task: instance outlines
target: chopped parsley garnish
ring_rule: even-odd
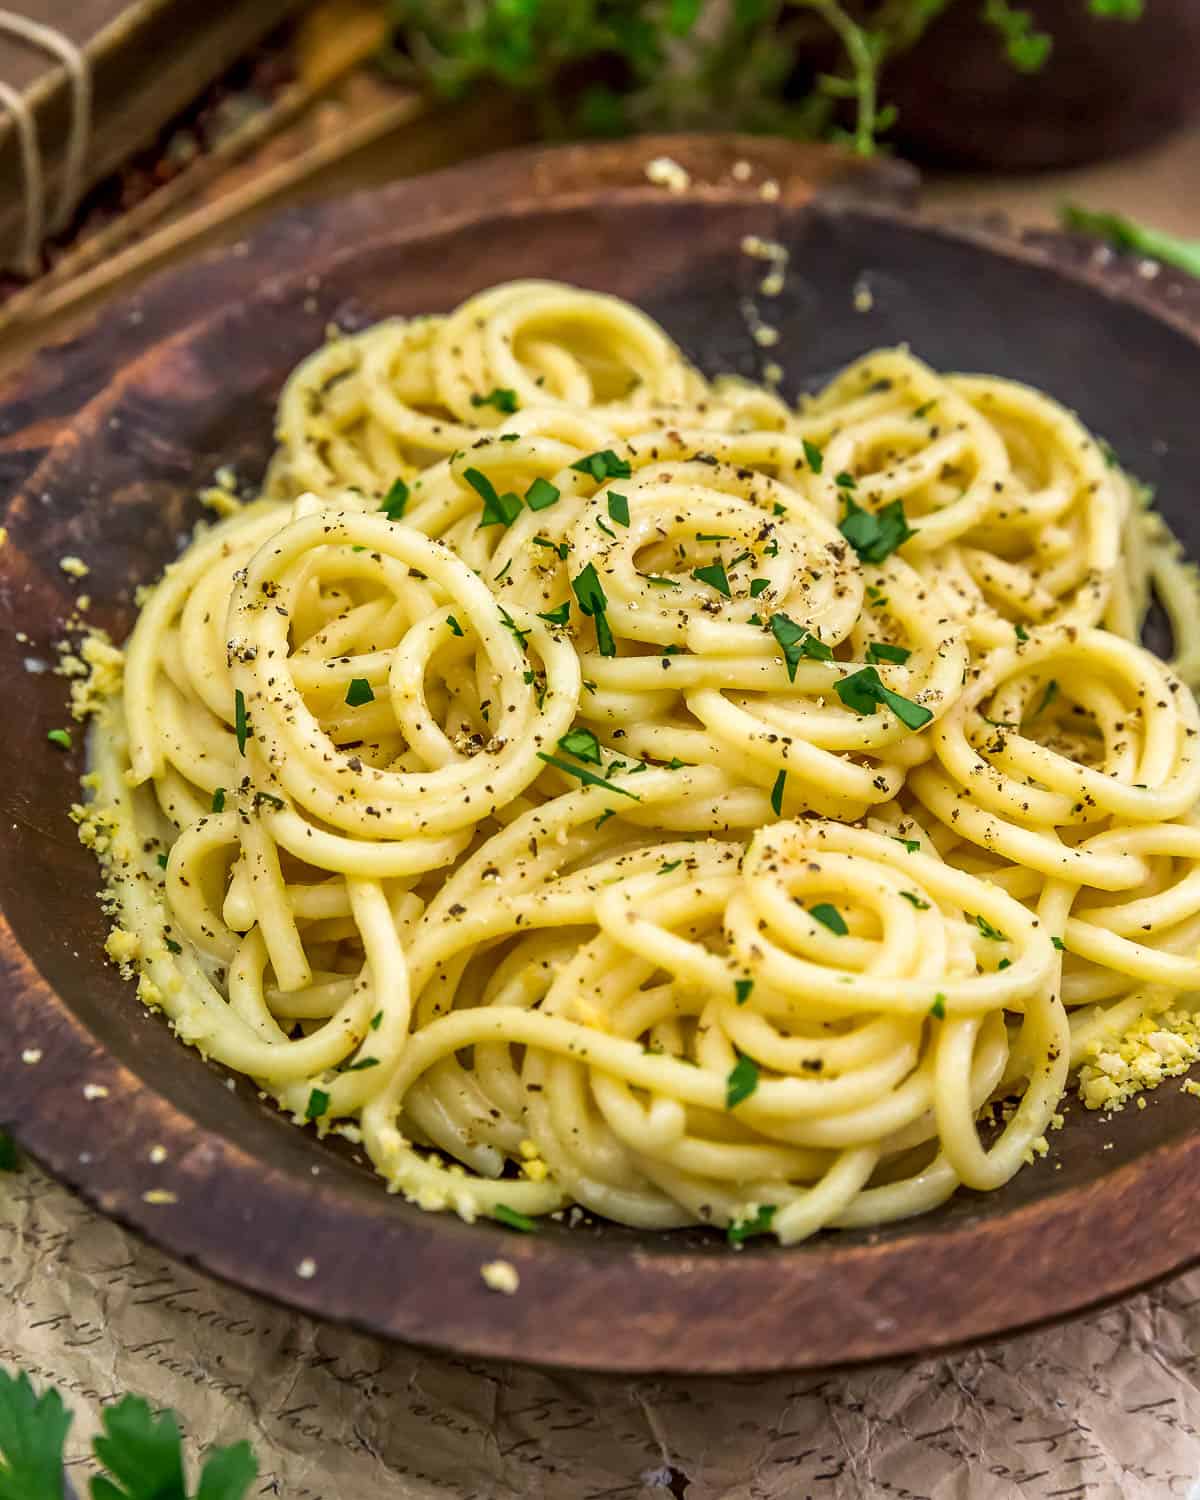
[[[531,631],[527,629],[522,629],[518,627],[512,617],[503,606],[497,605],[504,626],[513,636],[519,646],[523,649]]]
[[[352,678],[346,692],[345,701],[348,706],[358,707],[374,701],[375,696],[369,680],[365,678]]]
[[[596,525],[610,538],[615,539],[615,534],[601,516],[596,516]]]
[[[464,473],[464,479],[480,496],[483,502],[481,518],[479,524],[480,528],[496,525],[509,526],[522,509],[522,501],[515,493],[509,492],[498,494],[490,480],[476,468],[469,468]]]
[[[887,705],[907,728],[919,730],[933,718],[931,711],[893,692],[882,683],[875,666],[867,666],[835,683],[835,691],[846,706],[861,715],[873,714],[881,703]]]
[[[836,475],[834,481],[837,486],[846,489],[852,489],[856,488],[856,479],[847,471],[843,471]]]
[[[591,454],[577,461],[570,466],[572,470],[591,475],[597,482],[601,482],[607,478],[624,479],[631,477],[632,470],[629,461],[618,457],[611,449],[605,449]]]
[[[730,534],[713,534],[697,533],[696,540],[702,543],[709,543],[720,542],[731,538]]]
[[[594,619],[599,653],[607,657],[616,656],[615,642],[606,617],[607,599],[593,564],[589,562],[584,569],[570,582],[583,614]]]
[[[500,572],[494,575],[494,581],[498,582],[503,580],[509,572],[512,566],[513,558],[510,557]]]
[[[497,1203],[492,1210],[492,1217],[497,1221],[515,1230],[525,1233],[535,1233],[537,1228],[535,1221],[531,1218],[503,1204]]]
[[[607,820],[615,815],[615,811],[612,807],[604,809],[598,821],[592,826],[598,830]]]
[[[397,522],[401,520],[404,515],[409,497],[409,488],[403,479],[398,477],[393,482],[382,501],[380,507],[390,521]]]
[[[773,1204],[765,1204],[758,1207],[754,1215],[750,1218],[733,1222],[727,1227],[727,1240],[730,1245],[737,1246],[742,1244],[749,1238],[770,1232],[777,1207]]]
[[[941,993],[936,993],[930,1009],[930,1014],[937,1019],[941,1020],[945,1018],[946,1012],[946,1005],[945,996]]]
[[[56,728],[48,731],[46,738],[48,742],[65,751],[69,751],[72,747],[72,737],[69,729]]]
[[[912,418],[919,420],[927,416],[932,409],[937,403],[938,398],[932,398],[924,403],[913,411]]]
[[[156,862],[159,868],[165,870],[168,865],[168,856],[162,852],[156,855]]]
[[[905,664],[911,656],[911,651],[902,647],[883,642],[870,642],[867,647],[865,657],[866,661],[873,664],[880,662],[895,664]]]
[[[539,613],[537,617],[552,625],[564,626],[569,622],[570,608],[569,599],[552,610]]]
[[[454,615],[447,616],[447,623],[453,635],[457,637],[464,637],[464,631]]]
[[[781,768],[774,782],[770,795],[770,804],[777,817],[781,815],[783,798],[787,777],[787,771]]]
[[[726,1109],[731,1110],[753,1094],[757,1088],[759,1080],[759,1071],[756,1063],[746,1055],[739,1053],[737,1062],[726,1078]]]
[[[749,999],[754,987],[754,980],[749,978],[735,979],[734,986],[736,1004],[743,1005]]]
[[[1059,694],[1059,685],[1055,679],[1051,679],[1047,684],[1043,695],[1038,705],[1030,716],[1030,720],[1036,719],[1054,700]]]
[[[972,919],[984,938],[996,941],[1008,942],[1008,936],[995,927],[981,914],[974,914]]]
[[[384,1012],[381,1010],[375,1013],[372,1017],[369,1024],[372,1031],[377,1031],[382,1023]]]
[[[692,576],[698,581],[708,584],[726,597],[732,597],[727,575],[723,564],[718,562],[707,566],[695,569]]]
[[[472,406],[477,408],[489,405],[493,406],[500,412],[510,414],[515,413],[518,409],[518,401],[516,393],[512,389],[496,387],[486,395],[472,394],[471,399]]]
[[[682,859],[677,859],[665,863],[659,867],[658,874],[663,875],[668,874],[679,868],[682,863]]]
[[[324,1115],[328,1109],[330,1098],[328,1092],[314,1087],[310,1093],[306,1108],[305,1115],[306,1120],[314,1120]]]
[[[810,915],[816,920],[837,936],[844,936],[848,934],[848,927],[844,919],[836,907],[829,903],[820,903],[810,908]]]
[[[379,1065],[379,1059],[374,1057],[366,1057],[346,1066],[342,1071],[348,1073],[362,1071],[375,1067]]]
[[[654,575],[643,575],[646,582],[654,586],[676,588],[680,586],[678,581],[664,576]]]
[[[569,545],[565,542],[557,543],[542,537],[538,536],[531,539],[533,544],[552,551],[562,560],[566,560],[569,553]]]
[[[756,578],[750,581],[749,590],[751,598],[758,598],[770,585],[770,581],[765,578]]]
[[[589,771],[583,767],[573,765],[554,756],[538,751],[538,758],[577,779],[585,785],[592,785],[616,792],[633,800],[641,800],[640,795],[619,786],[603,777]]]
[[[1002,957],[997,964],[997,971],[1002,971],[1012,966],[1012,960],[1006,957]]]
[[[821,474],[823,467],[823,451],[808,439],[802,440],[805,457],[812,471],[817,474]]]
[[[905,891],[901,891],[900,895],[918,910],[926,910],[930,908],[930,903],[922,898],[914,892]]]
[[[236,689],[235,694],[235,735],[239,751],[244,757],[249,728],[245,698],[241,689]]]
[[[555,504],[560,499],[560,490],[555,486],[540,476],[534,479],[525,493],[525,502],[531,511],[541,511]]]
[[[908,853],[915,853],[920,852],[921,845],[919,840],[912,840],[897,836],[892,836],[894,840],[902,844]]]
[[[782,612],[770,617],[770,628],[784,655],[789,680],[794,681],[801,656],[817,660],[830,661],[833,657],[833,650]]]
[[[1018,623],[1014,627],[1017,640],[1023,643],[1028,641],[1029,637],[1028,632],[1022,624]]]
[[[630,524],[630,515],[628,498],[623,494],[610,490],[607,494],[607,506],[610,517],[620,525],[627,528]]]
[[[223,811],[225,807],[225,798],[226,794],[224,788],[219,787],[212,793],[211,810],[214,813],[219,813]]]
[[[902,500],[894,500],[874,514],[859,506],[848,493],[845,497],[846,509],[839,529],[863,563],[880,564],[914,534],[908,525]]]
[[[1060,937],[1055,935],[1050,938],[1055,949],[1059,951],[1065,951],[1066,946],[1064,940]]]
[[[571,730],[558,740],[558,747],[584,761],[598,765],[602,764],[601,750],[597,737],[591,730],[584,728],[577,728]]]
[[[773,504],[772,511],[772,515],[777,517],[787,515],[787,507],[778,501]]]
[[[164,934],[164,943],[168,951],[175,955],[182,954],[183,950],[181,945],[170,937]]]
[[[280,810],[284,809],[285,803],[283,799],[273,794],[263,791],[254,791],[253,804],[256,809],[265,804]]]

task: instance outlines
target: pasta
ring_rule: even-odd
[[[903,348],[869,353],[795,411],[769,390],[696,372],[658,326],[627,303],[558,284],[497,286],[444,317],[389,322],[331,341],[296,370],[279,399],[277,449],[260,496],[198,535],[146,596],[125,653],[123,685],[99,707],[80,828],[104,860],[115,927],[108,947],[185,1042],[252,1080],[296,1120],[359,1141],[389,1186],[420,1205],[521,1226],[573,1204],[636,1227],[723,1226],[735,1244],[766,1230],[791,1244],[823,1228],[873,1226],[929,1210],[961,1187],[994,1190],[1043,1150],[1073,1068],[1106,1036],[1200,988],[1200,715],[1187,682],[1197,669],[1196,592],[1170,538],[1130,480],[1070,413],[1036,390],[996,377],[936,374]],[[1163,598],[1182,645],[1176,670],[1137,643],[1152,587]]]

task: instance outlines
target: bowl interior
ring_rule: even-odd
[[[101,1053],[125,1066],[168,1110],[307,1194],[318,1166],[321,1191],[351,1212],[356,1204],[380,1223],[423,1220],[418,1210],[388,1196],[356,1155],[289,1126],[243,1082],[231,1093],[221,1073],[178,1043],[103,959],[96,870],[66,817],[81,759],[46,748],[46,730],[64,722],[64,683],[48,672],[64,619],[81,589],[91,595],[90,619],[123,638],[132,619],[134,587],[158,574],[203,512],[193,496],[225,462],[246,482],[261,476],[270,448],[273,406],[284,377],[334,320],[351,327],[383,316],[445,310],[486,284],[522,276],[557,277],[632,298],[661,322],[702,370],[761,377],[768,360],[780,363],[789,393],[811,386],[871,347],[903,342],[936,368],[998,373],[1033,383],[1075,409],[1157,493],[1158,503],[1194,555],[1200,555],[1200,518],[1194,504],[1200,345],[1162,320],[1039,265],[927,227],[855,211],[757,204],[677,202],[664,198],[636,206],[592,204],[483,218],[468,235],[453,229],[405,241],[400,230],[349,245],[309,276],[269,282],[126,367],[84,409],[7,507],[8,545],[0,550],[0,659],[9,689],[10,718],[0,745],[0,903],[21,949]],[[1071,1105],[1050,1157],[990,1196],[964,1192],[925,1218],[865,1234],[829,1235],[789,1251],[755,1245],[738,1262],[800,1257],[832,1268],[848,1247],[928,1240],[1079,1188],[1196,1130],[1196,1102],[1169,1085],[1111,1122]],[[728,1256],[721,1237],[702,1231],[647,1235],[596,1223],[571,1231],[549,1223],[543,1233],[589,1257]],[[773,299],[757,294],[764,266],[739,249],[750,232],[781,240],[791,253],[784,291]],[[56,1157],[49,1100],[34,1120],[16,1125],[59,1170],[86,1187],[87,1170]],[[495,1250],[496,1230],[441,1218],[436,1233]],[[781,333],[777,346],[764,350],[751,337],[746,300]],[[79,586],[58,568],[65,553],[84,557],[91,573]],[[36,1024],[23,1017],[22,1044],[38,1044]],[[144,1139],[127,1142],[140,1161]]]

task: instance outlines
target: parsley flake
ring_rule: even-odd
[[[783,798],[787,777],[787,771],[781,768],[774,782],[770,795],[770,804],[777,817],[781,815]]]
[[[770,629],[782,651],[790,680],[794,681],[801,656],[826,661],[833,659],[833,650],[782,612],[770,617]]]
[[[454,615],[449,615],[446,622],[454,636],[459,637],[464,637],[464,630],[457,620]]]
[[[409,488],[402,478],[396,477],[383,499],[379,508],[386,515],[388,520],[394,522],[400,521],[404,516],[409,497]]]
[[[829,903],[820,903],[809,909],[809,914],[816,920],[837,936],[844,936],[848,934],[848,927],[844,919],[836,907]]]
[[[755,578],[750,581],[749,590],[751,598],[758,598],[770,585],[770,581],[765,578]]]
[[[808,439],[804,437],[802,441],[805,457],[812,471],[817,474],[821,474],[823,467],[823,451]]]
[[[568,623],[570,612],[570,602],[568,599],[551,611],[538,613],[538,618],[551,625],[564,626]]]
[[[665,875],[670,873],[679,868],[682,863],[681,858],[676,860],[667,862],[660,866],[657,873],[660,875]]]
[[[236,689],[235,694],[235,734],[239,752],[244,757],[249,730],[245,698],[241,689]]]
[[[736,1004],[740,1006],[746,1003],[754,989],[754,980],[749,978],[742,978],[734,981],[734,987]]]
[[[555,504],[560,499],[560,492],[558,488],[540,476],[534,479],[525,493],[525,503],[531,511],[541,511]]]
[[[737,1246],[742,1245],[749,1238],[770,1232],[777,1209],[775,1204],[760,1205],[752,1217],[732,1222],[727,1229],[727,1240],[730,1245]]]
[[[750,1057],[739,1053],[737,1062],[726,1078],[726,1109],[731,1110],[753,1094],[758,1087],[759,1079],[758,1065]]]
[[[591,475],[598,483],[607,478],[625,479],[631,477],[632,470],[629,461],[618,457],[610,448],[590,454],[570,465],[572,470]]]
[[[518,410],[518,401],[516,393],[512,389],[496,387],[486,395],[472,394],[471,398],[471,406],[478,408],[489,405],[493,406],[502,413],[511,414]]]
[[[348,706],[358,707],[374,701],[375,695],[368,679],[364,678],[352,678],[346,692],[345,701]]]
[[[972,919],[984,938],[995,941],[1008,942],[1008,936],[994,926],[981,914],[973,914]]]
[[[841,488],[848,489],[853,489],[857,487],[856,479],[847,471],[841,471],[835,478],[834,483]]]
[[[863,563],[880,564],[914,534],[908,524],[902,500],[894,500],[874,514],[859,506],[850,494],[845,494],[846,511],[838,528]]]
[[[574,765],[539,750],[538,758],[581,781],[585,785],[594,785],[620,794],[634,800],[641,800],[640,795],[621,787],[610,781],[587,770],[583,767]]]
[[[558,747],[581,760],[597,765],[602,765],[601,749],[597,737],[590,729],[577,728],[571,730],[558,740]]]
[[[522,501],[515,493],[509,492],[498,494],[492,482],[478,469],[468,468],[462,476],[483,500],[481,518],[478,524],[480,529],[494,525],[509,526],[522,509]]]
[[[616,656],[615,642],[606,617],[607,599],[593,564],[589,562],[584,569],[570,582],[583,614],[594,619],[599,653],[606,657]]]
[[[512,1229],[525,1233],[535,1233],[537,1228],[535,1221],[531,1218],[503,1204],[497,1203],[492,1210],[492,1218]]]
[[[866,662],[874,664],[880,662],[895,664],[899,665],[907,662],[911,655],[911,650],[884,642],[870,642],[867,647],[865,655]]]
[[[219,813],[224,811],[226,793],[224,788],[219,787],[214,790],[212,795],[211,806],[212,813]]]
[[[1043,695],[1038,705],[1029,717],[1031,721],[1036,718],[1055,700],[1059,692],[1059,685],[1055,679],[1051,679],[1047,684]]]
[[[1060,937],[1055,935],[1050,938],[1055,949],[1059,951],[1065,951],[1066,946],[1064,940]]]
[[[306,1120],[311,1121],[323,1116],[328,1110],[330,1099],[328,1092],[314,1087],[310,1093],[306,1107],[305,1116]]]
[[[933,718],[931,711],[893,692],[882,683],[875,666],[868,666],[834,683],[835,691],[846,706],[861,715],[875,714],[879,704],[886,704],[908,729],[919,730]]]
[[[940,1020],[944,1019],[946,1014],[946,1005],[945,996],[939,992],[935,996],[930,1009],[930,1014]]]
[[[623,494],[610,490],[607,493],[607,506],[610,517],[621,526],[628,528],[630,524],[630,515],[628,498]]]
[[[731,597],[731,591],[726,571],[722,563],[718,562],[694,570],[692,576],[698,581],[708,584],[727,598]]]
[[[901,891],[899,894],[918,910],[926,910],[930,908],[930,903],[922,898],[914,892],[906,891]]]

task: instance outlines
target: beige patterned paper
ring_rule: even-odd
[[[178,1410],[191,1445],[252,1440],[262,1471],[250,1494],[303,1500],[867,1500],[1200,1500],[1200,1272],[1068,1325],[948,1357],[842,1373],[734,1379],[619,1378],[558,1373],[459,1359],[387,1344],[286,1312],[177,1265],[105,1220],[32,1168],[0,1180],[0,1362],[59,1384],[78,1414],[69,1449],[78,1463],[101,1401],[131,1391]],[[86,1489],[85,1471],[72,1467],[77,1489]]]

